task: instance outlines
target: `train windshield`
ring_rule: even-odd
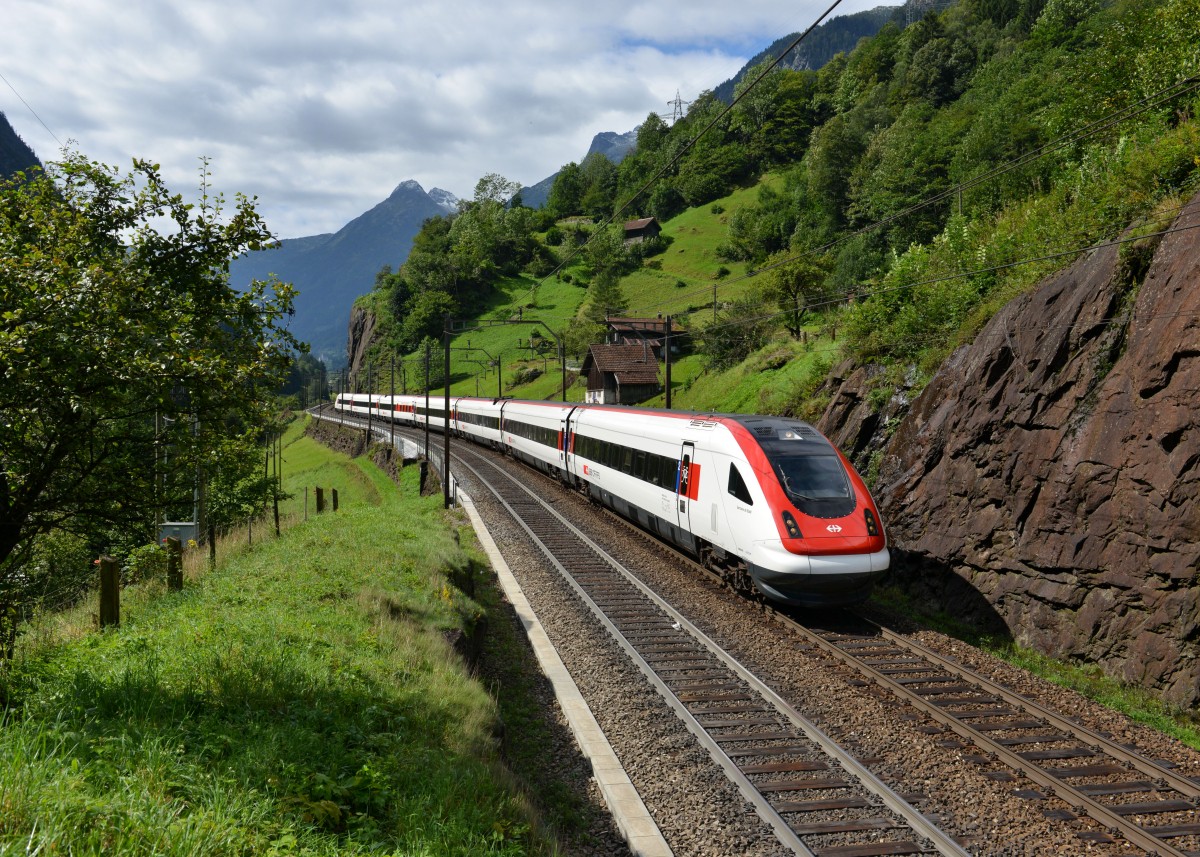
[[[845,516],[854,510],[856,501],[852,487],[840,459],[835,455],[810,454],[806,455],[771,455],[771,462],[782,486],[799,511],[815,517],[829,518]]]

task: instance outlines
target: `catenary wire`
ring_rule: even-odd
[[[782,52],[716,116],[689,140],[654,174],[607,218],[603,220],[584,243],[570,252],[562,261],[524,294],[529,295],[553,277],[583,251],[602,230],[611,224],[665,174],[712,128],[735,108],[737,104],[771,71],[841,4],[842,0],[835,0],[828,8]]]
[[[963,279],[1034,263],[1073,256],[1156,237],[1200,229],[1200,224],[1174,227],[1154,232],[1041,255],[957,273],[938,276],[895,286],[873,289],[866,297],[908,290],[923,286]],[[786,310],[758,315],[747,318],[715,324],[705,328],[705,333],[733,327],[744,326],[755,322],[768,321],[787,316],[791,311]],[[847,295],[842,295],[806,306],[806,311],[844,303]]]
[[[31,105],[25,99],[10,81],[0,72],[0,78],[11,90],[58,144],[62,148],[63,144]]]
[[[880,219],[825,244],[786,257],[742,275],[725,280],[722,285],[727,286],[747,280],[804,258],[817,256],[851,239],[886,226],[938,202],[948,199],[1006,173],[1027,165],[1127,120],[1135,118],[1166,102],[1200,89],[1200,76],[1193,76],[1163,88],[1130,105],[1098,119],[1081,128],[1057,138],[1030,152],[1009,160],[984,173],[935,194],[901,211]],[[713,288],[707,285],[701,289],[676,295],[676,300],[706,294]],[[630,312],[651,313],[666,306],[661,303],[648,307],[640,307]]]

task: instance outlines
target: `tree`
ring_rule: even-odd
[[[511,201],[521,188],[518,182],[511,181],[498,173],[489,173],[480,178],[477,182],[474,192],[474,203],[481,204],[490,202],[505,206],[509,205]]]
[[[605,217],[613,211],[617,186],[617,167],[603,154],[593,152],[584,159],[580,167],[584,185],[580,206],[583,213],[594,216]]]
[[[547,200],[546,207],[555,218],[559,219],[580,213],[585,184],[581,168],[578,164],[572,162],[563,166],[552,184]]]
[[[775,324],[773,313],[764,309],[762,293],[752,292],[735,300],[722,311],[715,322],[703,330],[700,335],[700,352],[709,369],[720,370],[732,367],[766,344]]]
[[[412,350],[425,338],[439,340],[444,329],[444,319],[447,314],[455,314],[459,308],[452,296],[444,292],[433,290],[420,293],[410,302],[407,314],[402,321],[399,339],[406,348]]]
[[[780,311],[780,323],[795,340],[800,338],[807,315],[814,304],[819,304],[829,295],[825,285],[827,272],[824,266],[810,259],[801,259],[774,270],[765,296],[775,302]]]
[[[627,260],[621,233],[615,226],[596,230],[587,246],[586,257],[592,270],[593,279],[588,292],[588,302],[584,310],[585,317],[594,324],[602,325],[608,314],[625,311],[626,301],[619,282],[623,267]]]
[[[228,285],[229,262],[240,254],[268,246],[273,238],[250,200],[240,195],[229,213],[221,196],[209,196],[206,161],[202,201],[194,207],[167,189],[155,165],[138,160],[128,175],[70,152],[43,174],[0,183],[0,580],[10,579],[39,536],[55,531],[78,534],[96,548],[105,548],[123,533],[152,537],[156,511],[166,505],[161,486],[186,483],[188,496],[198,469],[217,467],[208,451],[267,420],[269,394],[283,382],[298,344],[279,324],[291,312],[294,292],[289,285],[255,281],[242,293]]]

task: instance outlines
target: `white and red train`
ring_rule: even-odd
[[[889,565],[889,553],[879,511],[860,477],[841,453],[811,425],[794,419],[764,416],[703,414],[621,406],[462,397],[450,398],[450,428],[453,433],[502,450],[580,490],[635,523],[735,579],[746,573],[767,599],[808,607],[860,602]],[[341,394],[334,405],[341,411],[442,431],[446,417],[444,397],[431,397],[427,413],[424,395]]]

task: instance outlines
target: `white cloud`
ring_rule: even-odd
[[[829,2],[770,0],[747,7],[709,0],[666,4],[533,0],[513,5],[476,0],[388,3],[381,0],[200,0],[166,3],[154,0],[10,0],[6,9],[6,56],[0,69],[61,141],[71,139],[85,155],[124,167],[137,156],[160,163],[170,187],[186,194],[198,185],[199,156],[209,156],[216,188],[255,195],[270,226],[283,237],[333,231],[385,197],[401,181],[410,178],[469,197],[479,176],[493,171],[529,185],[583,155],[596,132],[630,130],[652,110],[663,112],[678,89],[686,100],[730,77],[752,55],[777,38],[808,26]],[[43,160],[56,158],[59,146],[10,90],[2,88],[0,108]],[[873,7],[877,2],[845,0],[838,13]]]

